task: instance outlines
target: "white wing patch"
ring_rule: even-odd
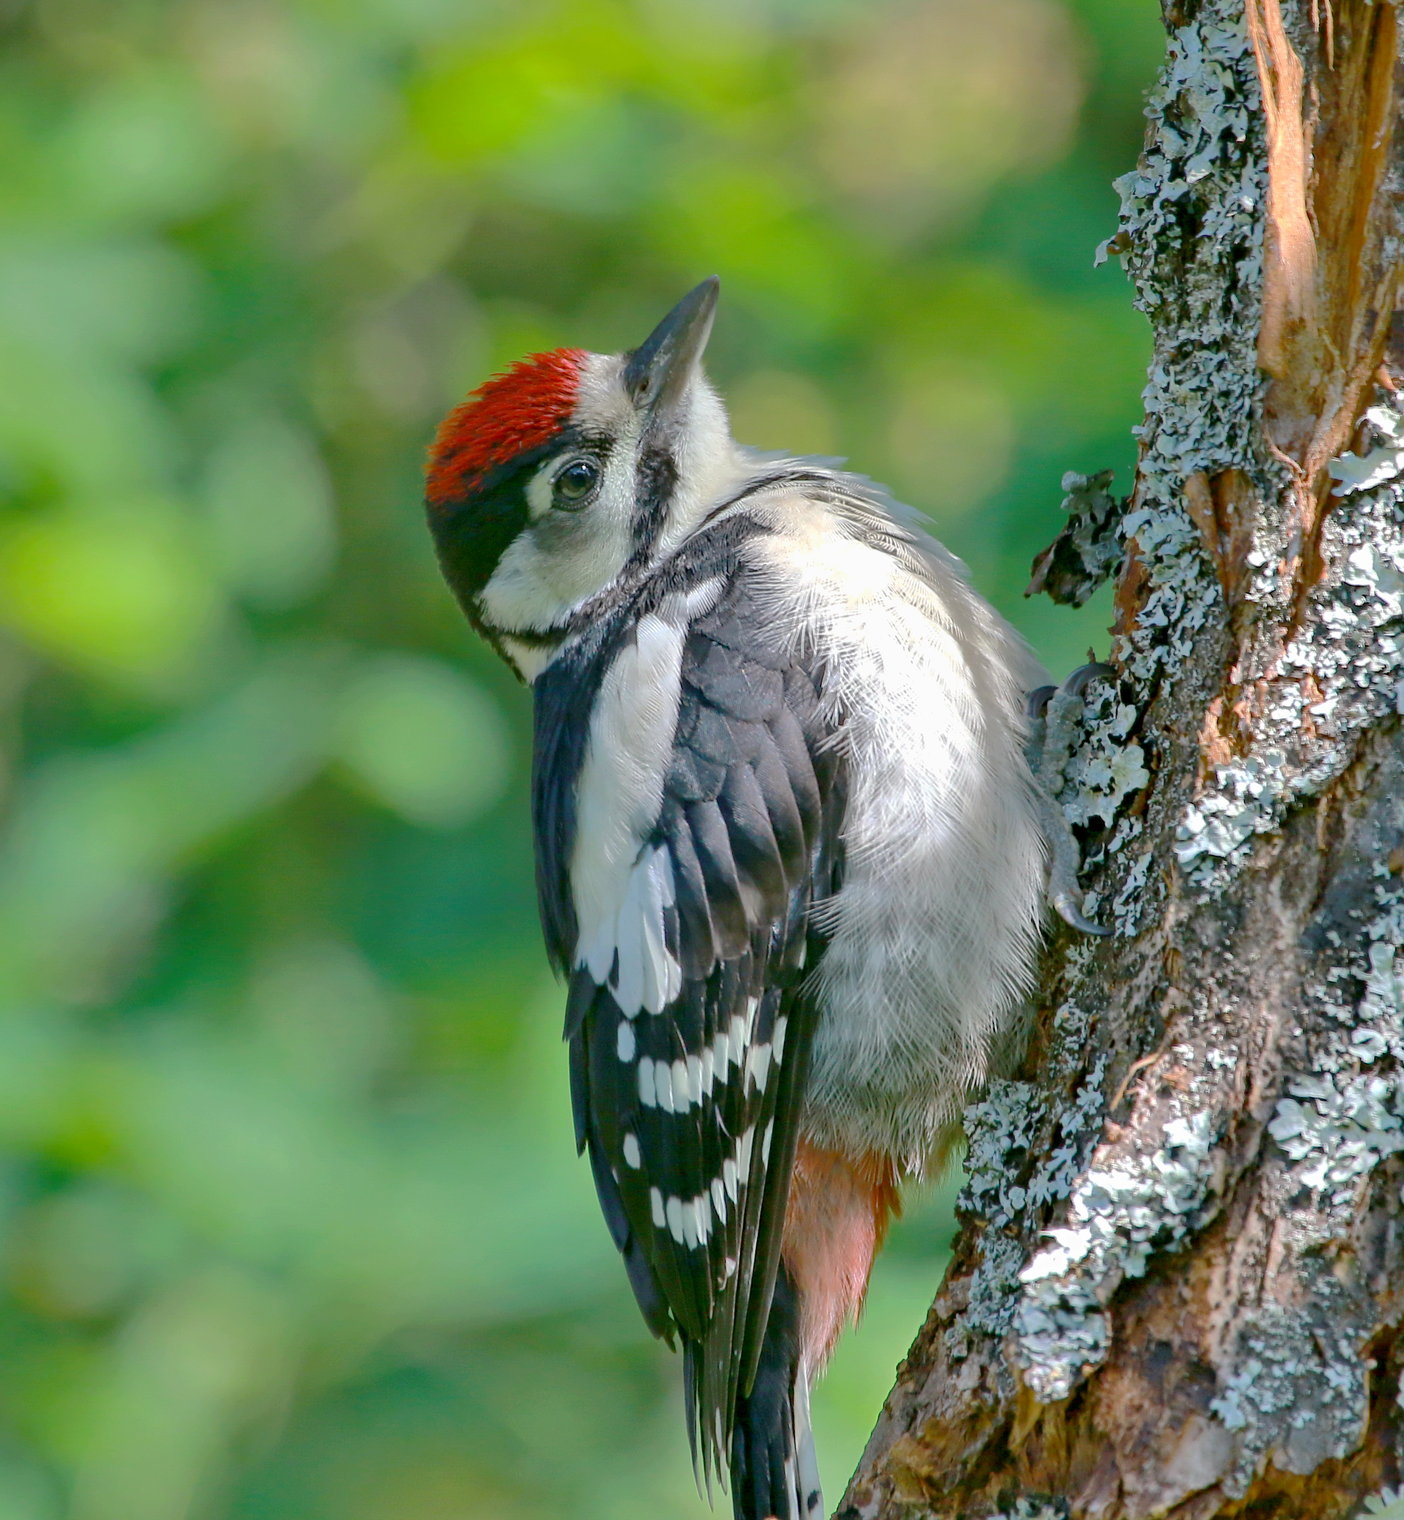
[[[658,1013],[680,994],[682,969],[666,946],[664,916],[677,900],[671,859],[665,850],[644,846],[658,818],[675,729],[680,690],[679,676],[685,629],[656,615],[647,615],[638,623],[635,642],[619,654],[606,674],[592,715],[590,737],[577,788],[577,829],[570,880],[579,928],[575,961],[600,985],[611,985],[621,1010],[631,1019],[641,1012]]]
[[[616,952],[619,958],[614,988],[620,1009],[628,1016],[641,1010],[657,1014],[679,995],[682,985],[682,968],[665,946],[664,911],[676,902],[672,863],[667,851],[653,847],[645,852],[630,873],[622,904],[618,910],[612,947],[606,943],[610,936],[602,934],[581,963],[587,965],[592,975],[603,985]]]

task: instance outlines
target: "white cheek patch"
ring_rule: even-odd
[[[552,508],[555,475],[561,466],[560,458],[549,459],[539,468],[526,487],[529,520],[536,522]]]
[[[549,631],[565,622],[576,608],[618,580],[631,554],[632,457],[628,449],[616,448],[606,466],[604,480],[596,497],[578,512],[558,512],[547,503],[537,511],[542,491],[549,497],[552,475],[539,473],[527,486],[530,525],[508,545],[479,598],[486,623],[503,632]]]
[[[554,478],[572,452],[564,447],[540,466],[525,487],[529,523],[502,555],[480,598],[485,621],[499,631],[546,631],[563,623],[575,609],[618,579],[633,550],[632,528],[635,499],[635,467],[639,438],[639,420],[619,381],[620,356],[588,355],[582,365],[572,422],[586,434],[611,441],[597,495],[577,512],[559,512],[552,506]]]

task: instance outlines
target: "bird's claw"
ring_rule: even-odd
[[[1056,798],[1065,780],[1065,769],[1075,746],[1076,720],[1085,690],[1093,679],[1113,677],[1113,669],[1102,663],[1088,663],[1073,671],[1059,687],[1043,686],[1028,695],[1029,737],[1027,751],[1036,783],[1038,816],[1050,850],[1047,890],[1049,902],[1064,921],[1082,933],[1107,938],[1112,931],[1088,919],[1083,912],[1083,898],[1078,879],[1081,852],[1064,813]]]

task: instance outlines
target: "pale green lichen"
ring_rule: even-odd
[[[1301,1075],[1288,1081],[1288,1096],[1281,1099],[1268,1129],[1287,1157],[1303,1164],[1296,1173],[1307,1187],[1326,1194],[1332,1204],[1345,1205],[1354,1198],[1356,1180],[1379,1165],[1386,1156],[1404,1152],[1404,1087],[1398,1074],[1380,1075],[1364,1073],[1349,1077]],[[1376,1030],[1352,1031],[1352,1052],[1357,1060],[1373,1061],[1388,1049],[1387,1041]]]
[[[957,1202],[958,1210],[998,1230],[1019,1218],[1027,1205],[1027,1190],[1012,1180],[1020,1175],[1040,1133],[1046,1101],[1030,1084],[997,1079],[991,1082],[982,1100],[967,1107],[965,1117],[967,1152],[965,1159],[966,1180]]]
[[[1278,830],[1291,809],[1319,794],[1348,765],[1353,746],[1343,741],[1387,716],[1404,713],[1404,478],[1395,462],[1404,422],[1397,399],[1387,397],[1367,413],[1370,435],[1386,441],[1363,456],[1345,455],[1331,465],[1339,493],[1350,502],[1330,513],[1322,527],[1321,556],[1326,570],[1307,598],[1305,617],[1273,674],[1253,753],[1217,769],[1202,795],[1184,807],[1173,848],[1182,867],[1197,885],[1211,890],[1224,886],[1246,860],[1255,837]]]
[[[1063,1502],[1049,1498],[1024,1498],[1017,1499],[1012,1509],[1002,1510],[997,1514],[991,1516],[989,1520],[1068,1520],[1069,1511]]]
[[[1381,441],[1364,456],[1348,452],[1329,462],[1327,467],[1329,475],[1338,482],[1332,489],[1332,496],[1343,497],[1393,482],[1404,476],[1404,421],[1397,411],[1387,406],[1378,406],[1367,411],[1365,420],[1377,430]]]
[[[1087,1075],[1072,1102],[1055,1114],[1048,1097],[1024,1082],[993,1082],[983,1101],[967,1109],[967,1179],[957,1204],[961,1212],[987,1222],[980,1240],[981,1256],[969,1280],[967,1308],[960,1321],[946,1332],[946,1348],[957,1360],[969,1354],[974,1334],[1002,1339],[1010,1330],[1021,1301],[1020,1273],[1028,1258],[1027,1221],[1070,1194],[1103,1114],[1106,1059],[1103,1055]],[[1084,1055],[1089,1016],[1074,1004],[1066,1004],[1055,1015],[1051,1068],[1069,1068]],[[1030,1171],[1030,1157],[1039,1158]]]
[[[1219,591],[1181,497],[1187,476],[1235,467],[1258,473],[1261,462],[1252,454],[1253,420],[1261,389],[1256,357],[1266,170],[1261,145],[1256,71],[1240,8],[1222,3],[1205,6],[1198,22],[1173,32],[1166,67],[1147,105],[1152,130],[1139,168],[1116,182],[1122,198],[1121,230],[1113,240],[1136,284],[1136,303],[1152,320],[1157,343],[1144,396],[1146,414],[1136,508],[1122,524],[1123,539],[1134,542],[1149,585],[1133,629],[1117,641],[1122,668],[1149,683],[1190,656],[1197,636],[1220,601]],[[1186,222],[1195,226],[1192,246],[1185,239]]]
[[[1221,1364],[1220,1387],[1210,1408],[1236,1437],[1235,1464],[1223,1480],[1226,1493],[1243,1495],[1266,1459],[1288,1472],[1308,1473],[1325,1459],[1345,1457],[1359,1446],[1370,1415],[1366,1347],[1376,1324],[1367,1289],[1338,1248],[1350,1238],[1374,1174],[1388,1159],[1404,1152],[1404,887],[1377,861],[1404,822],[1404,800],[1391,798],[1381,816],[1358,841],[1369,909],[1351,907],[1321,941],[1333,958],[1309,993],[1319,1012],[1311,1042],[1299,1055],[1304,1068],[1290,1078],[1267,1127],[1280,1155],[1266,1170],[1283,1270],[1302,1290],[1291,1304],[1266,1301],[1238,1318]]]
[[[1148,144],[1138,169],[1117,182],[1122,196],[1121,230],[1113,241],[1135,283],[1137,305],[1152,319],[1156,346],[1145,392],[1137,495],[1119,530],[1144,574],[1144,588],[1135,620],[1115,643],[1124,691],[1102,695],[1066,779],[1083,797],[1064,800],[1073,822],[1113,826],[1100,860],[1142,838],[1144,824],[1123,806],[1149,780],[1147,710],[1161,681],[1190,667],[1204,628],[1222,616],[1222,592],[1183,499],[1186,477],[1236,468],[1264,481],[1276,467],[1253,452],[1262,386],[1256,358],[1261,295],[1265,170],[1256,68],[1240,7],[1228,0],[1206,0],[1193,24],[1173,31],[1166,66],[1148,103]],[[1074,1163],[1066,1217],[1023,1268],[1011,1355],[1037,1398],[1063,1399],[1105,1356],[1110,1340],[1105,1308],[1122,1282],[1145,1271],[1152,1251],[1173,1248],[1213,1210],[1219,1069],[1209,1065],[1160,1115],[1157,1132],[1140,1136],[1134,1152],[1108,1144],[1083,1172]],[[1144,847],[1111,904],[1119,932],[1134,932],[1157,885]]]
[[[1321,576],[1298,605],[1280,567],[1301,553],[1283,464],[1257,451],[1263,381],[1256,365],[1266,176],[1255,68],[1238,5],[1205,0],[1193,25],[1174,34],[1170,61],[1150,104],[1151,138],[1139,171],[1123,179],[1122,251],[1156,335],[1136,502],[1119,529],[1144,574],[1139,609],[1115,644],[1121,688],[1097,695],[1065,774],[1063,803],[1076,823],[1111,826],[1092,863],[1134,853],[1109,902],[1119,932],[1135,933],[1161,884],[1145,834],[1176,825],[1175,855],[1188,881],[1211,892],[1230,884],[1261,840],[1360,757],[1369,730],[1404,710],[1404,425],[1397,399],[1381,394],[1358,450],[1333,463],[1336,501],[1320,527]],[[1367,1347],[1377,1319],[1353,1240],[1369,1189],[1404,1150],[1404,926],[1399,882],[1380,879],[1368,912],[1321,908],[1319,1015],[1303,1021],[1297,1065],[1269,1122],[1269,1157],[1262,1170],[1280,1276],[1299,1288],[1298,1302],[1265,1301],[1238,1314],[1213,1351],[1215,1432],[1232,1448],[1220,1481],[1227,1495],[1244,1496],[1267,1462],[1297,1474],[1358,1449],[1369,1414]],[[1007,1344],[1027,1386],[1039,1400],[1065,1399],[1110,1350],[1109,1305],[1121,1284],[1203,1228],[1221,1206],[1220,1135],[1255,1121],[1237,1113],[1236,1052],[1196,1043],[1168,1051],[1180,1076],[1134,1110],[1127,1134],[1105,1141],[1074,1175],[1066,1212],[1022,1268]],[[1235,680],[1267,694],[1254,716],[1254,744],[1188,799],[1165,786],[1134,814],[1100,777],[1113,701],[1131,710],[1115,719],[1146,770],[1164,754],[1154,697],[1173,678],[1180,709],[1218,689],[1213,631],[1226,625],[1221,585],[1183,501],[1188,476],[1240,470],[1264,504],[1244,555],[1245,595],[1275,627],[1290,611],[1297,634],[1285,652],[1251,633],[1238,652]],[[1403,803],[1374,832],[1351,842],[1360,860],[1382,858],[1399,842]],[[1175,1016],[1198,1028],[1232,1010],[1196,1006]]]
[[[1404,1490],[1384,1487],[1377,1494],[1367,1497],[1359,1520],[1404,1520]]]
[[[1014,1319],[1015,1358],[1030,1389],[1044,1403],[1068,1397],[1078,1382],[1105,1357],[1111,1338],[1104,1308],[1125,1278],[1143,1275],[1153,1250],[1173,1248],[1197,1223],[1210,1186],[1209,1158],[1216,1138],[1210,1113],[1202,1110],[1172,1119],[1165,1125],[1159,1146],[1133,1157],[1120,1156],[1104,1165],[1094,1163],[1075,1182],[1067,1211],[1068,1224],[1044,1232],[1050,1243],[1037,1252],[1019,1274],[1024,1291]]]
[[[1124,554],[1117,531],[1124,504],[1109,491],[1115,473],[1110,469],[1089,476],[1067,471],[1060,482],[1065,495],[1061,505],[1069,520],[1054,542],[1037,558],[1027,595],[1043,592],[1062,605],[1081,606],[1115,572]]]
[[[1266,1458],[1281,1470],[1305,1476],[1327,1459],[1344,1457],[1359,1447],[1369,1418],[1363,1338],[1356,1326],[1356,1303],[1328,1271],[1313,1280],[1310,1302],[1302,1307],[1262,1303],[1236,1337],[1234,1369],[1224,1380],[1209,1408],[1236,1438],[1235,1463],[1220,1481],[1230,1497],[1243,1497]]]
[[[1073,825],[1085,827],[1099,820],[1103,826],[1111,826],[1124,802],[1145,787],[1150,779],[1142,746],[1128,739],[1140,718],[1135,706],[1121,701],[1111,682],[1099,681],[1089,691],[1083,705],[1082,723],[1083,736],[1076,752],[1076,766],[1065,763],[1062,776],[1066,794],[1060,798],[1065,815]]]
[[[970,1354],[973,1335],[986,1336],[998,1341],[1008,1333],[1018,1306],[1018,1275],[1027,1254],[1021,1240],[990,1228],[982,1235],[980,1260],[969,1280],[967,1304],[962,1320],[946,1332],[946,1347],[953,1359],[960,1360]]]
[[[1182,868],[1192,868],[1202,856],[1230,858],[1255,835],[1275,826],[1292,788],[1288,777],[1287,758],[1281,750],[1274,749],[1251,755],[1245,760],[1215,767],[1213,783],[1197,801],[1188,805],[1178,826],[1172,848]]]
[[[1284,1155],[1294,1162],[1294,1181],[1314,1195],[1315,1207],[1349,1215],[1356,1205],[1360,1182],[1388,1156],[1404,1153],[1404,889],[1383,865],[1373,891],[1374,914],[1360,926],[1359,943],[1331,969],[1325,982],[1313,990],[1313,998],[1335,1026],[1311,1053],[1311,1069],[1289,1078],[1268,1127]],[[1348,989],[1362,989],[1354,1001]]]

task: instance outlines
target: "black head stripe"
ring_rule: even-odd
[[[484,589],[509,545],[528,525],[528,508],[525,490],[532,469],[545,457],[546,449],[539,449],[529,459],[521,459],[491,472],[467,496],[430,507],[429,522],[443,575],[465,609],[473,616],[472,600]]]
[[[646,561],[651,555],[666,518],[678,481],[678,468],[673,454],[665,448],[651,445],[645,448],[638,463],[636,505],[633,521],[634,561]]]
[[[474,482],[462,497],[432,504],[428,509],[428,519],[443,574],[470,617],[476,617],[472,603],[488,583],[507,548],[528,527],[527,485],[545,460],[582,445],[580,430],[565,426],[547,442],[497,466]]]

